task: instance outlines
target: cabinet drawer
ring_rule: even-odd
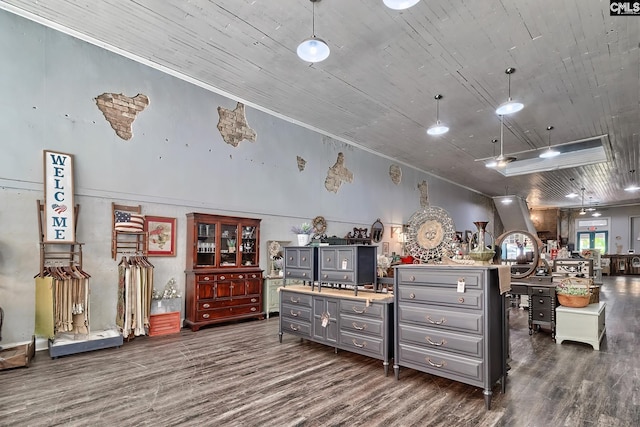
[[[531,287],[531,296],[533,297],[541,295],[544,296],[550,296],[552,291],[551,287],[538,287],[535,286]]]
[[[531,312],[532,321],[534,322],[538,321],[539,322],[551,322],[551,312],[550,308],[546,308],[548,309],[533,309],[532,314]]]
[[[198,274],[196,276],[196,281],[200,283],[204,283],[213,282],[215,279],[215,275],[211,274],[202,275]]]
[[[398,300],[401,302],[405,301],[409,302],[439,304],[455,307],[459,307],[475,309],[482,309],[482,292],[477,290],[467,290],[463,293],[456,292],[456,288],[444,288],[432,287],[403,285],[397,290],[398,294]]]
[[[283,302],[282,307],[280,314],[283,318],[287,318],[288,320],[293,319],[303,320],[309,322],[311,321],[311,311],[309,307],[303,307],[290,304],[284,304]]]
[[[313,280],[313,275],[311,269],[290,268],[286,268],[286,279],[298,279],[306,281],[310,281]]]
[[[208,321],[213,319],[217,319],[257,313],[261,311],[260,304],[254,305],[233,306],[215,309],[205,310],[198,311],[196,317],[196,321]]]
[[[528,295],[528,285],[519,283],[511,283],[511,288],[510,293],[513,295]]]
[[[363,335],[370,335],[382,338],[383,336],[383,321],[381,320],[372,319],[360,316],[344,315],[340,315],[340,331],[349,331],[356,334]]]
[[[281,297],[281,301],[290,305],[302,306],[311,308],[312,304],[312,295],[308,294],[295,293],[280,289],[280,293]]]
[[[248,297],[246,298],[222,299],[209,300],[211,301],[204,300],[200,300],[197,304],[198,310],[206,310],[227,307],[243,305],[252,304],[260,304],[260,297]]]
[[[398,317],[397,321],[401,323],[407,322],[412,324],[472,333],[479,334],[483,334],[483,316],[482,312],[468,311],[459,311],[449,310],[434,306],[404,304],[400,303],[398,306]]]
[[[281,318],[281,324],[282,332],[285,332],[307,338],[311,338],[311,327],[310,323],[306,323],[302,321],[300,321],[289,319]]]
[[[434,328],[409,326],[411,325],[401,324],[398,329],[398,338],[400,342],[409,343],[425,348],[438,349],[442,351],[450,351],[476,357],[481,357],[483,348],[483,337],[478,335],[468,335],[445,331]]]
[[[346,350],[380,359],[383,357],[383,349],[384,351],[383,339],[359,334],[354,334],[341,331],[339,341],[340,347]]]
[[[553,277],[551,276],[531,276],[527,278],[528,282],[532,284],[546,284],[550,285],[552,283]]]
[[[482,281],[481,277],[478,273],[460,269],[451,272],[443,271],[430,271],[429,267],[418,269],[415,268],[407,269],[400,268],[396,270],[399,278],[399,282],[408,284],[417,283],[421,283],[433,285],[438,285],[456,288],[459,280],[465,280],[465,289],[480,289]]]
[[[534,310],[537,309],[542,310],[546,310],[544,309],[550,310],[551,306],[551,297],[547,296],[544,296],[532,295],[530,299],[530,302]]]
[[[358,315],[372,317],[379,319],[383,319],[383,308],[387,305],[379,304],[371,304],[367,306],[366,302],[362,301],[351,300],[345,299],[340,299],[340,312],[353,315]]]
[[[261,273],[256,273],[238,273],[222,274],[214,275],[215,280],[220,281],[231,280],[235,280],[252,279],[261,278]]]
[[[427,349],[405,344],[401,342],[399,346],[399,357],[403,362],[403,366],[413,367],[422,371],[436,375],[463,381],[470,384],[482,385],[483,377],[483,361],[479,359],[466,357],[445,352]]]
[[[339,271],[337,272],[321,272],[319,280],[323,282],[342,283],[354,283],[354,272],[343,272]]]

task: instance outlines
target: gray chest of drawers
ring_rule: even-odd
[[[399,380],[399,367],[403,366],[483,388],[486,409],[490,408],[493,385],[500,380],[505,392],[507,344],[507,326],[504,297],[500,294],[497,269],[492,267],[407,265],[398,267],[395,272],[394,303],[395,318],[394,365],[395,376]],[[464,290],[460,293],[458,282],[464,282]]]
[[[319,270],[318,279],[320,283],[335,284],[353,287],[355,295],[357,295],[357,285],[372,284],[375,288],[377,275],[377,246],[367,245],[334,245],[334,246],[319,247]]]
[[[318,247],[300,246],[288,246],[284,248],[283,278],[286,280],[295,279],[313,283],[318,280]]]
[[[312,291],[309,287],[299,286],[280,288],[280,325],[279,338],[281,343],[284,332],[333,347],[337,350],[341,349],[382,360],[385,374],[387,376],[389,363],[392,356],[393,332],[392,322],[393,310],[393,298],[389,295],[369,293],[365,296],[356,296],[348,290],[327,289],[321,293]]]

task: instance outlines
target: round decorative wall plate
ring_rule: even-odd
[[[425,263],[429,261],[438,260],[446,256],[456,235],[454,222],[444,209],[437,207],[427,207],[423,211],[419,211],[413,214],[408,223],[408,229],[405,237],[406,249],[413,258]]]

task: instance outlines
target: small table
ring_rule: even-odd
[[[582,308],[575,308],[560,306],[556,307],[556,343],[560,344],[565,340],[575,341],[590,344],[598,352],[601,340],[605,332],[605,311],[606,303],[602,301],[598,303],[594,303]]]

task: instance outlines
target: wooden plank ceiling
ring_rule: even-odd
[[[101,42],[201,82],[242,101],[313,128],[335,138],[362,146],[401,162],[491,196],[517,194],[527,199],[530,207],[580,208],[580,199],[568,199],[564,195],[585,188],[585,201],[602,206],[639,204],[640,193],[623,191],[632,184],[639,185],[640,79],[640,17],[609,17],[609,2],[576,0],[423,0],[405,12],[388,9],[380,0],[323,0],[315,4],[315,33],[329,44],[332,53],[326,61],[312,65],[301,61],[295,54],[298,43],[312,34],[312,3],[308,0],[98,0],[0,0],[0,7],[91,40]],[[504,154],[521,152],[603,135],[607,162],[506,178],[477,160],[495,156],[492,140],[500,137],[500,123],[494,109],[506,100],[508,91],[507,67],[517,68],[511,79],[511,95],[525,104],[524,110],[505,118]],[[427,136],[425,130],[436,121],[436,94],[445,95],[440,104],[440,118],[451,130],[440,137]],[[550,135],[545,128],[555,126]]]

